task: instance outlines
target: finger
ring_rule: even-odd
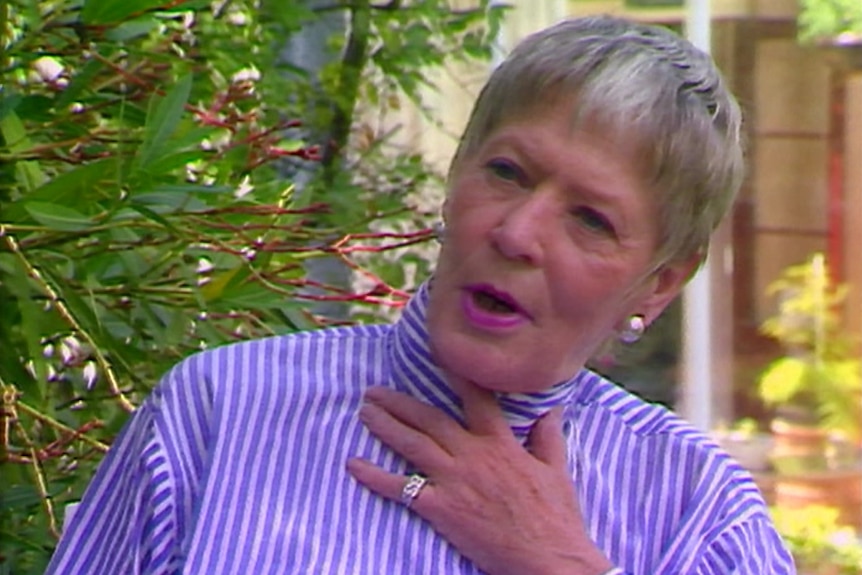
[[[469,430],[480,435],[490,435],[502,437],[513,437],[512,433],[494,392],[484,389],[467,380],[458,379],[455,388],[460,395],[465,416],[465,421]]]
[[[379,407],[387,412],[393,417],[410,427],[430,437],[439,445],[449,452],[463,440],[465,432],[459,423],[439,409],[418,400],[406,394],[382,387],[372,387],[367,390],[364,397],[366,402]]]
[[[390,473],[365,460],[358,458],[352,458],[347,461],[347,470],[357,481],[374,492],[388,499],[401,503],[402,492],[408,480],[408,476]],[[427,482],[410,504],[410,508],[414,510],[421,515],[433,505],[434,491],[434,486]]]
[[[532,454],[541,461],[556,468],[567,469],[567,448],[562,429],[562,420],[563,408],[558,406],[550,410],[533,425],[528,441],[528,445]]]
[[[385,444],[406,459],[421,468],[426,469],[430,472],[435,472],[443,468],[451,458],[447,451],[432,438],[422,431],[411,427],[395,417],[380,405],[366,402],[360,409],[359,418],[365,424],[369,431]]]

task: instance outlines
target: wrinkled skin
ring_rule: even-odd
[[[567,465],[559,409],[552,410],[536,424],[529,439],[528,449],[520,445],[512,434],[492,393],[467,383],[461,385],[466,421],[466,429],[436,409],[406,395],[384,388],[371,388],[359,415],[371,432],[426,473],[430,480],[410,508],[427,520],[442,536],[487,573],[495,575],[599,575],[612,566],[586,535]],[[348,470],[361,482],[384,497],[398,500],[406,479],[402,476],[388,473],[364,461],[355,459],[348,462]]]
[[[438,410],[404,394],[382,388],[370,389],[359,415],[372,433],[422,471],[430,480],[411,507],[466,556],[491,575],[551,574],[598,575],[613,567],[587,536],[569,470],[560,412],[554,409],[535,423],[527,446],[520,445],[506,424],[494,393],[542,391],[573,376],[604,341],[615,335],[630,314],[642,314],[649,324],[675,297],[696,266],[696,259],[666,264],[652,271],[659,233],[653,197],[639,169],[642,160],[631,141],[612,141],[588,123],[574,130],[565,119],[570,106],[551,106],[545,113],[506,123],[456,167],[444,211],[447,232],[432,285],[428,322],[432,351],[463,403],[467,422],[464,427]],[[384,497],[398,500],[406,479],[354,458],[347,467],[357,480]],[[500,316],[477,311],[476,286],[502,297],[513,309]]]

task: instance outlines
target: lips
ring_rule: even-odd
[[[478,302],[491,311],[495,311],[499,313],[519,314],[529,318],[529,315],[513,296],[488,284],[475,284],[467,287],[467,291],[471,293]]]
[[[532,319],[526,311],[512,295],[486,284],[475,284],[467,287],[462,298],[462,309],[467,320],[477,327],[484,330],[495,330],[512,328]]]

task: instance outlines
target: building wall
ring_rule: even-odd
[[[845,111],[845,129],[844,166],[845,170],[844,189],[844,225],[845,267],[844,280],[848,282],[851,288],[845,312],[846,324],[851,333],[862,339],[862,69],[849,72],[846,77],[844,107]]]
[[[775,311],[775,302],[767,294],[767,286],[778,277],[786,266],[802,263],[813,253],[827,251],[828,176],[830,121],[831,74],[821,55],[814,50],[800,47],[794,37],[766,37],[756,42],[755,48],[753,152],[752,158],[754,195],[754,230],[755,272],[752,288],[756,296],[755,319],[758,323]]]

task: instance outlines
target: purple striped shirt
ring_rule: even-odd
[[[424,285],[394,325],[340,328],[239,343],[196,354],[174,367],[132,418],[114,444],[67,525],[47,573],[52,574],[286,574],[479,574],[479,570],[413,513],[368,491],[346,474],[345,463],[351,456],[362,456],[393,472],[406,472],[408,464],[368,433],[356,416],[366,387],[381,384],[408,392],[461,419],[459,406],[429,354],[425,317],[428,294]],[[770,520],[767,509],[749,474],[706,437],[662,407],[647,404],[586,369],[571,380],[541,394],[501,396],[500,401],[515,434],[523,439],[534,421],[554,405],[564,404],[570,467],[590,536],[622,573],[658,575],[703,574],[778,575],[794,573],[792,562]]]

